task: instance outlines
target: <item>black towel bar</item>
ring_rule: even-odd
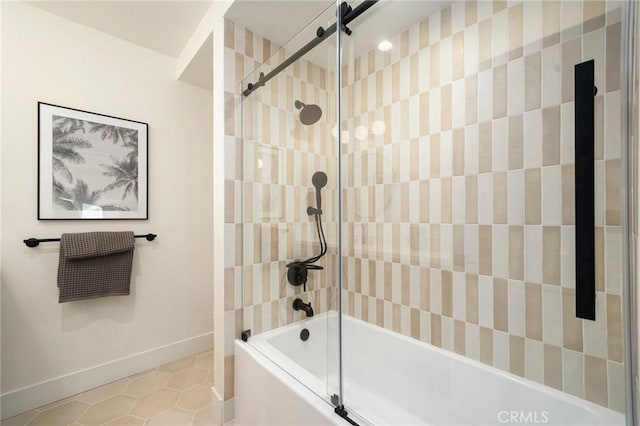
[[[26,246],[31,248],[36,247],[42,242],[53,242],[60,241],[60,238],[50,238],[42,239],[31,238],[23,240],[23,241]],[[150,233],[148,234],[138,235],[134,235],[135,238],[145,238],[149,241],[153,241],[158,235]]]

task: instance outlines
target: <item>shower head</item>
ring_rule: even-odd
[[[313,174],[312,179],[312,183],[314,187],[318,190],[322,188],[327,185],[328,179],[327,174],[321,171],[318,171]]]
[[[301,110],[299,116],[301,123],[305,125],[310,125],[314,124],[321,118],[322,114],[322,109],[318,105],[312,104],[305,104],[297,99],[294,104],[296,108]]]
[[[328,179],[327,174],[321,171],[318,171],[313,174],[312,179],[312,183],[316,190],[316,208],[308,207],[307,214],[312,215],[318,215],[322,214],[321,203],[321,189],[327,185]]]

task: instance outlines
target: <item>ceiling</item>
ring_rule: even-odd
[[[83,0],[47,1],[26,1],[31,5],[130,42],[175,58],[179,55],[211,4],[212,0],[193,1],[189,0],[117,0],[105,1]],[[335,22],[335,0],[236,0],[229,8],[226,17],[281,46],[285,46],[287,54],[294,52],[314,38],[318,26],[326,28]],[[449,1],[419,0],[382,0],[349,24],[354,34],[345,39],[345,46],[355,50],[356,56],[375,47],[380,40],[398,33],[442,8]],[[212,85],[212,41],[210,36],[181,76],[182,80],[210,89]],[[303,57],[325,68],[333,67],[335,63],[335,37],[331,37]],[[349,2],[355,8],[361,0]]]
[[[180,80],[185,81],[204,88],[209,89],[213,89],[213,35],[209,33],[209,36],[193,57],[180,76]]]
[[[75,0],[71,1],[27,1],[32,5],[84,25],[172,57],[177,57],[209,7],[212,2],[208,1],[175,0],[171,1],[108,1]]]
[[[57,15],[169,56],[177,57],[211,4],[211,0],[194,1],[190,0],[115,0],[105,1],[83,0],[71,0],[63,1],[49,0],[33,1],[27,0],[27,3]],[[330,0],[236,0],[230,8],[226,16],[233,21],[238,22],[257,33],[265,36],[278,45],[283,45],[304,27],[299,23],[308,23],[336,1]]]

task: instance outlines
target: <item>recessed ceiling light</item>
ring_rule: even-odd
[[[378,49],[381,51],[388,51],[393,48],[393,44],[390,41],[386,40],[382,40],[378,45]]]

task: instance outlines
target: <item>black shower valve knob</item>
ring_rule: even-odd
[[[288,270],[287,273],[287,278],[290,284],[296,286],[305,285],[307,281],[308,277],[308,270],[307,266],[303,263],[299,262],[294,262],[287,265]]]

